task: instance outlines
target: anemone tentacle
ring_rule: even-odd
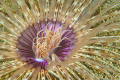
[[[120,4],[120,0],[1,0],[0,3],[0,80],[7,79],[12,80],[16,80],[20,79],[25,80],[51,80],[55,79],[66,80],[97,80],[103,79],[116,80],[120,79],[120,51],[120,10],[119,12]]]

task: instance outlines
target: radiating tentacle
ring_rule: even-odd
[[[2,13],[0,13],[0,18],[1,22],[0,23],[4,25],[8,30],[10,30],[14,37],[15,37],[19,36],[19,32],[17,32],[17,31],[13,26],[12,28],[13,25],[9,23],[7,19],[6,20],[5,15],[4,17]],[[7,24],[6,25],[6,23],[7,23]]]
[[[19,61],[15,61],[17,60],[8,62],[8,64],[6,63],[2,65],[1,64],[0,71],[0,76],[2,76],[15,70],[16,70],[21,67],[25,65],[25,64]]]
[[[2,5],[7,12],[10,18],[7,17],[9,20],[11,22],[18,28],[21,33],[23,29],[23,27],[26,27],[19,23],[19,22],[16,17],[14,13],[10,11],[10,9],[6,6],[4,1],[1,1]]]
[[[77,80],[81,80],[80,77],[75,74],[75,72],[74,72],[69,68],[68,67],[66,68],[73,76],[74,74],[74,76]]]
[[[95,51],[82,49],[83,50],[78,50],[78,52],[83,53],[91,54],[94,55],[99,56],[103,58],[107,59],[114,62],[120,63],[120,62],[115,60],[109,57],[114,57],[119,58],[119,56],[111,54],[104,52]],[[84,55],[82,54],[76,54],[79,55]]]
[[[73,17],[69,26],[70,27],[72,27],[78,19],[79,18],[81,14],[84,10],[91,2],[91,0],[87,1],[82,5],[83,6],[79,9],[81,10],[77,10],[80,12],[76,12],[78,13]]]
[[[81,27],[77,29],[76,27],[76,31],[83,29],[81,28],[85,28],[85,30],[87,30],[94,24],[92,23],[97,23],[98,21],[103,20],[112,16],[119,15],[120,13],[120,11],[115,11],[115,12],[105,15],[99,18],[95,18],[94,20],[90,21],[86,24],[85,25],[87,26],[81,25]]]
[[[25,3],[25,1],[23,0],[19,0],[18,4],[21,6],[22,12],[25,12],[23,13],[26,21],[29,25],[32,25],[33,21],[32,19],[33,19],[29,9]],[[30,17],[30,15],[31,15],[31,16]]]
[[[35,80],[36,79],[38,74],[40,71],[40,67],[37,67],[33,73],[31,80]]]
[[[16,47],[11,45],[3,44],[5,43],[0,43],[0,49],[8,50],[12,51],[16,51],[15,50]]]
[[[7,34],[4,32],[0,30],[1,35],[0,33],[0,39],[2,39],[14,45],[16,45],[14,44],[18,42],[17,41],[15,37],[11,36],[8,34]],[[7,39],[8,38],[10,39]]]
[[[89,74],[85,71],[84,70],[79,68],[78,66],[74,65],[65,65],[68,67],[80,73],[87,78],[91,79],[92,80],[92,77],[94,77],[89,75],[91,74]]]
[[[15,0],[11,0],[11,2],[15,11],[16,11],[17,16],[18,14],[22,19],[22,14],[21,13],[19,8],[18,10],[18,6],[16,1]]]
[[[0,17],[0,31],[0,79],[8,74],[9,75],[13,75],[8,79],[11,80],[16,79],[14,80],[22,79],[26,80],[28,79],[37,80],[41,79],[43,80],[47,79],[50,80],[54,79],[67,80],[72,80],[76,79],[79,80],[86,79],[95,80],[104,79],[100,77],[102,74],[106,75],[105,80],[107,76],[107,78],[113,80],[118,80],[120,75],[119,64],[120,64],[119,57],[120,57],[119,50],[120,49],[119,45],[120,41],[119,39],[120,23],[119,24],[120,13],[119,8],[118,10],[120,1],[118,0],[113,1],[99,0],[11,0],[8,2],[4,0],[0,2],[0,12],[1,10]],[[116,34],[110,32],[114,32],[117,30]],[[109,34],[103,34],[105,33],[111,33]]]
[[[92,74],[93,78],[98,80],[100,79],[96,76],[95,75],[92,71],[91,71],[85,66],[79,62],[76,62],[77,65],[82,67],[83,68],[88,72],[91,74]]]
[[[58,78],[60,77],[54,72],[50,70],[48,72]]]
[[[37,7],[35,4],[35,1],[33,0],[31,2],[30,0],[31,9],[32,13],[34,17],[33,16],[34,22],[39,22],[40,15]]]
[[[41,71],[41,80],[45,80],[45,72],[42,68]]]
[[[45,71],[45,75],[46,74],[48,80],[52,80],[48,72],[49,71]]]
[[[23,75],[24,75],[26,71],[23,71],[25,72],[21,72],[19,75],[18,74],[14,80],[17,80],[21,78],[22,76]]]
[[[99,18],[106,12],[120,1],[118,0],[116,1],[104,10],[99,14],[98,13],[97,17],[96,17],[93,19]],[[89,17],[87,19],[86,18],[86,17],[83,13],[84,17],[83,15],[82,19],[79,20],[84,21],[82,24],[85,24],[86,23],[85,19],[87,20]],[[89,13],[88,15],[90,15]],[[87,14],[86,13],[86,15],[87,15]]]
[[[20,73],[27,70],[32,68],[32,65],[28,65],[30,66],[23,66],[18,68],[21,68],[17,70],[9,79],[11,80],[15,79],[16,76]]]
[[[27,71],[22,79],[25,80],[30,79],[33,74],[33,73],[35,69],[32,69]]]

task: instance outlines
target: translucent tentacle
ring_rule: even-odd
[[[31,80],[35,80],[36,79],[38,74],[40,71],[40,67],[37,67],[33,73]]]
[[[39,22],[40,14],[34,0],[30,0],[32,1],[28,1],[30,2],[31,10],[33,15],[34,23],[37,22]]]
[[[11,61],[2,65],[0,65],[1,66],[0,69],[0,76],[2,76],[8,73],[18,69],[19,68],[25,65],[25,64],[19,61],[14,60],[16,61]]]
[[[27,71],[22,79],[25,80],[26,80],[30,79],[33,74],[33,73],[35,70],[36,69],[32,69]]]
[[[22,17],[22,15],[18,7],[16,0],[11,0],[11,2],[15,11],[17,12],[15,13],[21,17]]]
[[[33,21],[33,16],[31,14],[29,9],[25,3],[25,1],[23,0],[19,0],[18,4],[21,6],[22,12],[25,12],[23,13],[26,21],[29,25],[32,25]]]
[[[41,69],[41,80],[45,80],[45,73],[44,69]]]
[[[2,5],[8,14],[10,18],[9,17],[10,22],[12,22],[20,31],[21,33],[22,31],[24,26],[21,24],[19,22],[15,16],[15,14],[14,13],[10,11],[10,9],[6,6],[4,1],[1,1]]]
[[[49,71],[45,71],[45,75],[46,74],[48,80],[52,80],[48,72]]]
[[[66,69],[73,75],[74,75],[75,78],[77,78],[77,80],[81,80],[79,76],[74,73],[76,72],[74,72],[69,68],[67,67]]]
[[[16,76],[20,73],[27,70],[32,68],[32,65],[28,65],[30,66],[22,66],[18,67],[21,68],[17,70],[9,79],[11,80],[15,79]]]
[[[12,24],[10,24],[6,18],[5,19],[5,15],[4,17],[2,13],[0,13],[0,18],[1,22],[0,23],[5,26],[5,29],[6,27],[9,31],[10,29],[10,32],[14,35],[12,36],[17,37],[19,35],[18,31],[14,28]],[[6,25],[6,23],[7,23],[7,24]]]

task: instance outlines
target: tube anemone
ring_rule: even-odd
[[[106,0],[12,0],[8,1],[4,0],[1,0],[0,5],[0,63],[0,79],[3,80],[5,79],[14,80],[20,79],[25,80],[51,80],[55,79],[66,80],[101,80],[99,79],[120,80],[120,53],[119,55],[120,46],[119,41],[120,43],[120,13],[119,9],[120,4],[120,0],[112,0],[114,1]]]

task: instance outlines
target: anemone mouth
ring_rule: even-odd
[[[64,58],[67,56],[74,46],[75,40],[76,42],[74,30],[73,29],[68,27],[65,29],[63,29],[64,26],[65,25],[60,22],[56,21],[57,22],[51,21],[42,21],[39,23],[35,23],[31,26],[30,26],[20,34],[22,35],[18,37],[18,41],[17,46],[18,49],[17,54],[21,57],[23,61],[27,62],[29,64],[33,64],[35,68],[36,67],[40,66],[41,68],[45,68],[46,65],[48,65],[48,62],[46,58],[49,57],[49,59],[52,59],[52,54],[54,54],[62,61],[66,60]],[[24,60],[23,58],[24,56]]]

